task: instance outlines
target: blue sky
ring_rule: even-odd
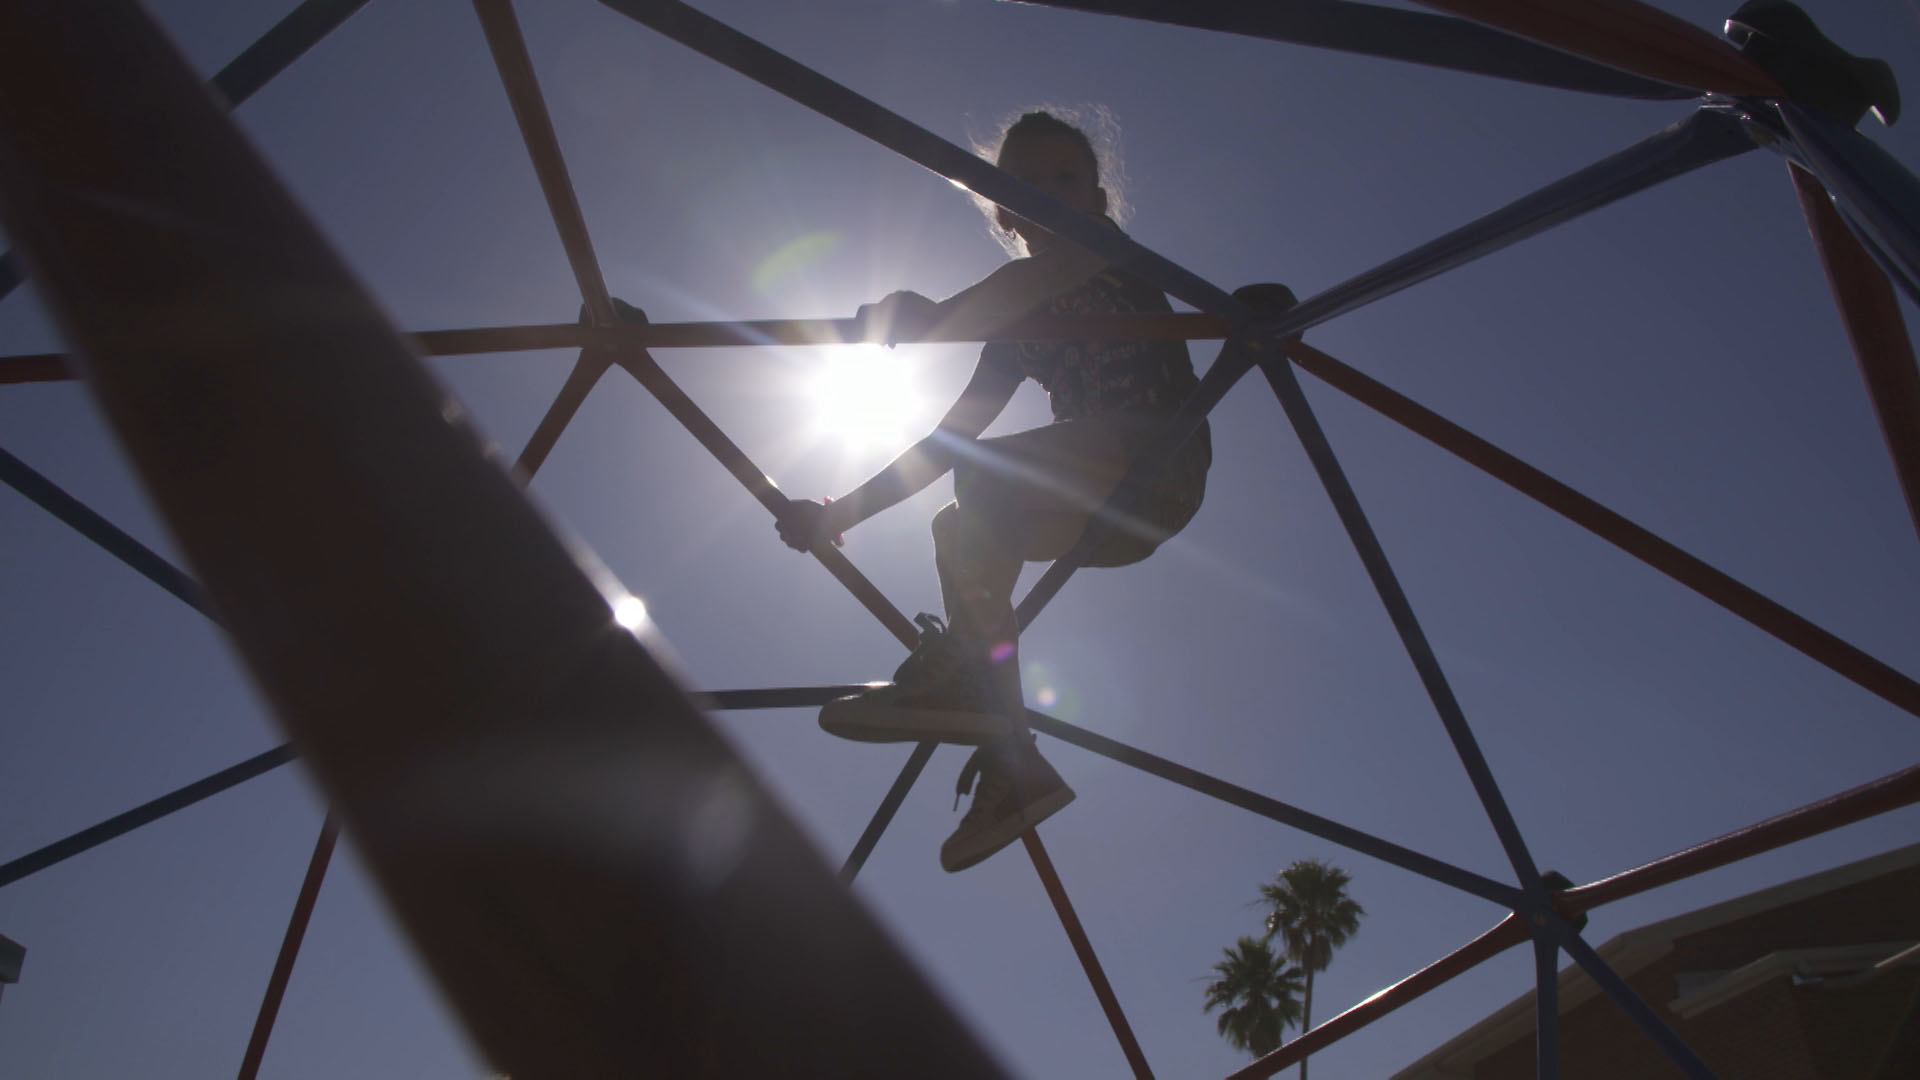
[[[1759,150],[1636,197],[1315,330],[1309,341],[1577,487],[1912,675],[1920,551],[1780,160]],[[1135,238],[1223,287],[1277,279],[1308,296],[1666,126],[1690,107],[1578,95],[1205,33],[976,0],[764,6],[735,0],[702,8],[956,141],[1036,102],[1103,103],[1123,125]],[[1309,378],[1304,380],[1541,865],[1588,881],[1920,760],[1920,723]],[[1051,690],[1061,717],[1485,874],[1507,878],[1504,856],[1272,394],[1248,380],[1217,409],[1208,504],[1180,539],[1142,566],[1077,576],[1026,637],[1029,695]],[[519,5],[530,46],[609,285],[658,320],[842,315],[896,287],[949,295],[1003,259],[969,203],[944,181],[587,0]],[[579,300],[469,5],[376,0],[237,113],[240,124],[404,329],[570,321]],[[235,1069],[321,816],[319,796],[287,768],[0,892],[0,931],[29,946],[24,980],[0,1002],[0,1051],[9,1075],[198,1077]],[[280,737],[225,646],[206,622],[11,492],[0,493],[1,858],[6,859],[274,745]],[[1315,988],[1323,1018],[1447,952],[1501,917],[1485,903],[1064,746],[1049,752],[1080,798],[1042,831],[1150,1060],[1162,1075],[1221,1075],[1240,1064],[1199,1008],[1204,975],[1225,944],[1257,928],[1256,885],[1296,857],[1329,857],[1351,871],[1368,920]],[[884,678],[899,646],[817,567],[778,545],[763,511],[636,386],[616,372],[599,387],[537,478],[533,494],[643,598],[698,688],[804,685]],[[934,759],[855,889],[1017,1074],[1110,1077],[1125,1067],[1028,864],[1017,848],[954,877],[937,869],[959,750]],[[472,1077],[483,1072],[348,855],[329,877],[262,1075]],[[839,495],[896,451],[822,432],[811,386],[835,358],[801,349],[660,353],[667,370],[790,495]],[[907,751],[833,742],[801,711],[718,719],[833,863],[852,845]],[[0,387],[0,444],[161,551],[171,547],[81,386]],[[1531,961],[1516,950],[1313,1060],[1325,1080],[1390,1074],[1527,988]],[[1591,939],[1912,840],[1920,815],[1909,809],[1595,912]],[[432,360],[492,439],[517,451],[572,365],[567,353]],[[845,553],[908,613],[937,605],[926,523],[946,495],[938,488],[850,533]],[[200,70],[215,71],[292,5],[176,0],[151,7]],[[1920,82],[1920,8],[1816,1],[1806,5],[1833,37]],[[966,379],[972,349],[921,346],[889,355],[933,417]],[[58,349],[29,289],[0,303],[0,352]],[[1908,166],[1920,166],[1912,121],[1867,132]],[[1044,422],[1045,398],[1025,388],[1000,430]],[[1667,0],[1664,8],[1711,29],[1727,11],[1703,0]]]

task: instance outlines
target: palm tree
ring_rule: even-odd
[[[1206,987],[1205,1011],[1225,1007],[1217,1021],[1217,1030],[1232,1046],[1260,1057],[1280,1047],[1286,1027],[1300,1022],[1301,972],[1296,968],[1286,967],[1263,939],[1242,936],[1233,948],[1223,950],[1224,958],[1212,967],[1218,977]]]
[[[1356,933],[1363,908],[1345,894],[1352,878],[1346,871],[1314,859],[1297,860],[1279,874],[1274,882],[1261,886],[1261,899],[1271,908],[1267,920],[1267,940],[1278,936],[1284,945],[1286,957],[1305,973],[1305,985],[1300,1024],[1303,1032],[1309,1030],[1314,973],[1328,969],[1334,950]],[[1307,1079],[1307,1061],[1303,1057],[1300,1063],[1300,1080]]]

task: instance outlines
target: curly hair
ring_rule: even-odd
[[[1118,123],[1105,107],[1097,105],[1070,107],[1044,105],[1022,110],[998,125],[989,137],[972,139],[974,153],[997,164],[1009,139],[1020,136],[1044,134],[1067,136],[1076,140],[1085,148],[1098,185],[1106,191],[1108,204],[1107,216],[1124,226],[1132,209],[1126,198],[1126,177],[1120,153],[1121,133]],[[997,204],[970,191],[974,203],[986,219],[991,236],[1014,258],[1028,254],[1023,239],[1000,225]]]

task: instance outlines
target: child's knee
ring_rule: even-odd
[[[931,530],[937,550],[950,549],[957,539],[960,526],[960,511],[958,502],[950,502],[934,515],[931,524]]]

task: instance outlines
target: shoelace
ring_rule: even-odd
[[[956,785],[956,795],[953,809],[957,812],[960,799],[971,793],[975,780],[983,770],[985,759],[985,747],[975,749],[963,766]]]
[[[985,778],[980,780],[980,791],[969,811],[969,814],[992,800],[985,798],[991,785],[996,784],[1011,787],[1013,783],[1011,772],[1016,766],[1010,761],[999,767],[989,769],[989,747],[981,746],[975,749],[963,766],[956,785],[955,812],[961,798],[971,793],[976,779],[986,774]],[[1028,735],[1028,745],[1034,742],[1033,736]]]
[[[916,615],[913,622],[921,628],[921,636],[913,651],[895,672],[895,683],[941,682],[952,671],[940,672],[939,667],[950,665],[953,658],[943,655],[952,649],[947,627],[939,617],[924,612]]]

